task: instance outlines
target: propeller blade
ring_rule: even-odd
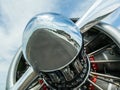
[[[106,4],[101,5],[99,4],[104,3],[102,1],[104,0],[99,0],[101,1],[97,0],[91,7],[92,8],[88,9],[88,11],[84,14],[82,18],[79,19],[76,23],[76,25],[80,28],[82,33],[84,33],[85,32],[98,23],[103,19],[113,12],[120,7],[120,3],[117,3],[117,2],[113,4],[108,4],[104,5]]]

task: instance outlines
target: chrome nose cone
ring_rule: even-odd
[[[73,61],[79,53],[82,47],[82,38],[81,34],[75,24],[70,20],[69,19],[58,14],[52,13],[43,13],[45,14],[40,14],[31,19],[29,23],[27,25],[23,34],[23,47],[22,45],[23,53],[25,58],[33,68],[35,71],[39,73],[40,71],[44,72],[48,72],[62,69]]]

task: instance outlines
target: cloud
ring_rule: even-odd
[[[110,24],[114,24],[116,20],[120,17],[120,7],[119,9],[115,11],[102,21],[109,23]]]
[[[95,1],[96,0],[85,0],[83,1],[76,2],[80,4],[74,5],[76,6],[74,10],[71,11],[70,17],[77,18],[75,17],[79,18],[83,16],[81,15],[85,15],[84,14],[90,7]]]
[[[120,29],[120,25],[119,24],[118,29]]]

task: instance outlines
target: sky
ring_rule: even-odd
[[[8,69],[13,58],[18,49],[22,44],[22,35],[25,27],[29,20],[35,15],[39,13],[48,12],[55,12],[63,15],[67,17],[82,17],[87,10],[96,0],[57,0],[0,0],[0,42],[1,40],[0,45],[0,90],[4,90],[5,88],[6,79],[7,75]],[[102,21],[106,22],[120,29],[120,9],[118,9],[112,14],[103,20]],[[118,0],[102,0],[101,6],[103,7],[109,5],[117,3],[120,3],[120,1]],[[100,9],[101,8],[97,7],[96,11],[100,11]]]

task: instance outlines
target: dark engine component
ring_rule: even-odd
[[[47,83],[49,85],[53,88],[62,89],[62,90],[65,89],[70,89],[80,87],[84,82],[85,84],[86,79],[88,78],[88,74],[90,69],[90,65],[87,57],[85,56],[83,56],[79,55],[74,61],[67,66],[59,70],[57,70],[53,72],[46,73],[42,73],[42,75],[44,79]]]

